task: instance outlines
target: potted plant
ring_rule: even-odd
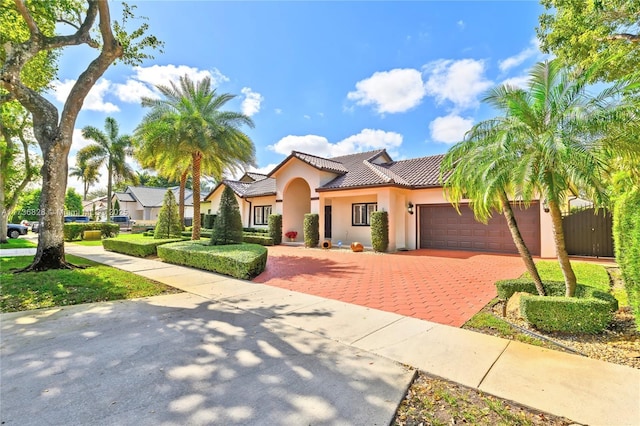
[[[285,236],[291,241],[295,241],[295,239],[297,236],[297,232],[295,231],[289,231],[285,233]]]

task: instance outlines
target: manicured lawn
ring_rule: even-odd
[[[34,248],[37,247],[37,243],[35,243],[30,240],[20,238],[16,239],[8,239],[7,243],[0,243],[0,250],[5,249],[30,248]]]
[[[78,240],[70,242],[65,242],[65,244],[71,244],[85,246],[102,246],[102,240]]]
[[[12,312],[35,309],[95,302],[153,296],[165,293],[178,292],[173,288],[134,274],[103,265],[71,255],[66,255],[67,260],[76,265],[85,267],[84,269],[66,270],[55,270],[14,274],[11,270],[29,265],[34,256],[8,257],[0,258],[0,312]]]
[[[572,266],[579,284],[591,286],[603,291],[608,292],[610,287],[610,280],[606,270],[603,266],[581,262],[571,262]],[[557,261],[537,261],[536,265],[542,280],[557,281],[564,281],[564,277]],[[525,273],[522,277],[529,277],[529,273]]]

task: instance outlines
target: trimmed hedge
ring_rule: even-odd
[[[613,312],[609,302],[596,298],[585,298],[527,295],[524,295],[521,299],[520,304],[521,313],[525,320],[539,330],[554,332],[567,332],[600,333],[606,328],[613,318]]]
[[[319,243],[319,214],[313,214],[309,213],[304,215],[304,239],[305,247],[317,247]]]
[[[598,333],[604,330],[612,320],[614,312],[618,310],[618,301],[614,296],[593,287],[580,284],[577,285],[575,297],[565,297],[565,283],[558,281],[546,281],[542,284],[548,296],[538,296],[535,285],[530,279],[523,278],[521,279],[504,280],[496,282],[498,296],[502,299],[508,299],[516,292],[526,292],[532,294],[523,296],[520,303],[521,313],[524,319],[538,329],[546,331],[578,332],[587,333]]]
[[[211,246],[205,241],[198,242],[194,241],[185,241],[158,246],[158,256],[167,262],[211,271],[241,279],[251,279],[264,271],[267,260],[267,248],[256,244],[244,244]]]
[[[266,234],[269,234],[269,229],[267,228],[243,228],[243,232],[246,233]]]
[[[614,207],[613,226],[614,243],[616,258],[623,276],[625,287],[630,305],[635,315],[637,328],[640,330],[640,189],[636,188],[623,194],[617,199]]]
[[[164,244],[181,241],[181,239],[171,238],[173,239],[159,239],[151,238],[148,240],[133,240],[111,239],[106,239],[102,241],[103,246],[105,250],[138,257],[145,257],[157,254],[157,247]]]
[[[495,283],[497,289],[498,297],[505,300],[510,298],[516,292],[526,292],[536,296],[537,292],[534,284],[530,279],[524,278],[518,279],[502,280]],[[605,302],[609,305],[612,312],[618,311],[618,301],[613,295],[602,291],[596,288],[587,285],[577,284],[575,297],[570,299],[589,299],[594,298]],[[540,297],[564,297],[566,289],[564,282],[558,281],[545,281],[543,284],[547,296]]]
[[[370,222],[371,229],[372,246],[375,252],[386,252],[389,244],[389,234],[388,213],[385,211],[376,211],[371,213],[371,224]]]
[[[203,238],[211,238],[211,233],[213,233],[209,230],[207,231],[201,230],[200,237]],[[186,237],[191,238],[192,234],[192,231],[184,231],[180,234],[184,237]]]
[[[84,231],[91,230],[100,230],[102,238],[111,238],[117,236],[120,229],[118,224],[103,222],[91,222],[89,223],[65,223],[63,232],[65,241],[71,241],[79,239],[82,239]]]
[[[272,238],[275,245],[280,245],[282,242],[282,215],[277,214],[273,214],[268,217],[268,229],[270,237]]]
[[[273,238],[265,234],[261,233],[253,233],[243,232],[243,242],[248,243],[259,244],[263,246],[273,246],[274,244]]]

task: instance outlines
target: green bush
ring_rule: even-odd
[[[226,186],[221,197],[219,211],[214,222],[210,243],[212,245],[216,245],[237,244],[242,242],[242,222],[238,204],[234,192],[230,186]]]
[[[633,310],[636,318],[636,325],[640,330],[640,189],[636,188],[622,194],[616,201],[614,208],[613,223],[614,244],[616,255],[616,259],[622,273],[630,306]]]
[[[371,230],[372,246],[375,252],[386,252],[389,244],[389,234],[388,213],[385,211],[376,211],[371,213]]]
[[[254,244],[246,244],[211,246],[205,242],[183,241],[159,246],[157,250],[158,256],[167,262],[207,270],[242,279],[250,279],[262,273],[266,267],[267,257],[267,248]]]
[[[503,280],[496,282],[498,297],[505,300],[510,298],[516,292],[525,292],[533,294],[538,294],[533,282],[527,278],[521,278],[519,279]],[[610,306],[610,310],[614,312],[618,310],[618,301],[613,295],[600,290],[594,287],[580,284],[578,284],[576,288],[575,298],[582,299],[589,299],[594,298],[605,302]],[[558,281],[544,281],[543,286],[548,297],[564,297],[566,289],[564,282]]]
[[[117,236],[120,228],[118,224],[103,222],[91,222],[87,223],[65,223],[63,233],[65,241],[81,240],[85,230],[100,230],[101,232],[102,238],[111,238]]]
[[[243,228],[243,232],[246,233],[265,234],[269,234],[269,229],[267,228]]]
[[[271,238],[272,238],[275,245],[280,245],[282,242],[282,215],[277,214],[273,214],[268,217],[268,231]]]
[[[249,233],[245,232],[243,235],[243,242],[246,243],[259,244],[263,246],[274,246],[274,241],[270,236],[257,233]]]
[[[181,241],[179,238],[163,239],[150,238],[149,240],[125,240],[114,238],[110,238],[102,241],[104,249],[110,251],[138,257],[145,257],[157,254],[157,247],[164,244]]]
[[[305,247],[316,247],[319,243],[319,215],[310,213],[304,215],[304,239]]]
[[[613,318],[613,312],[611,308],[611,304],[603,300],[595,298],[586,298],[546,296],[531,295],[522,297],[520,302],[521,314],[526,321],[538,329],[545,331],[596,333],[602,332],[606,328]]]
[[[202,223],[202,227],[208,229],[213,229],[214,223],[216,216],[217,215],[211,214],[204,214],[204,220]]]

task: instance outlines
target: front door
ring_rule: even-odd
[[[331,212],[332,210],[330,204],[329,206],[325,206],[324,211],[324,237],[329,239],[332,237],[331,234],[332,225],[331,224]]]

